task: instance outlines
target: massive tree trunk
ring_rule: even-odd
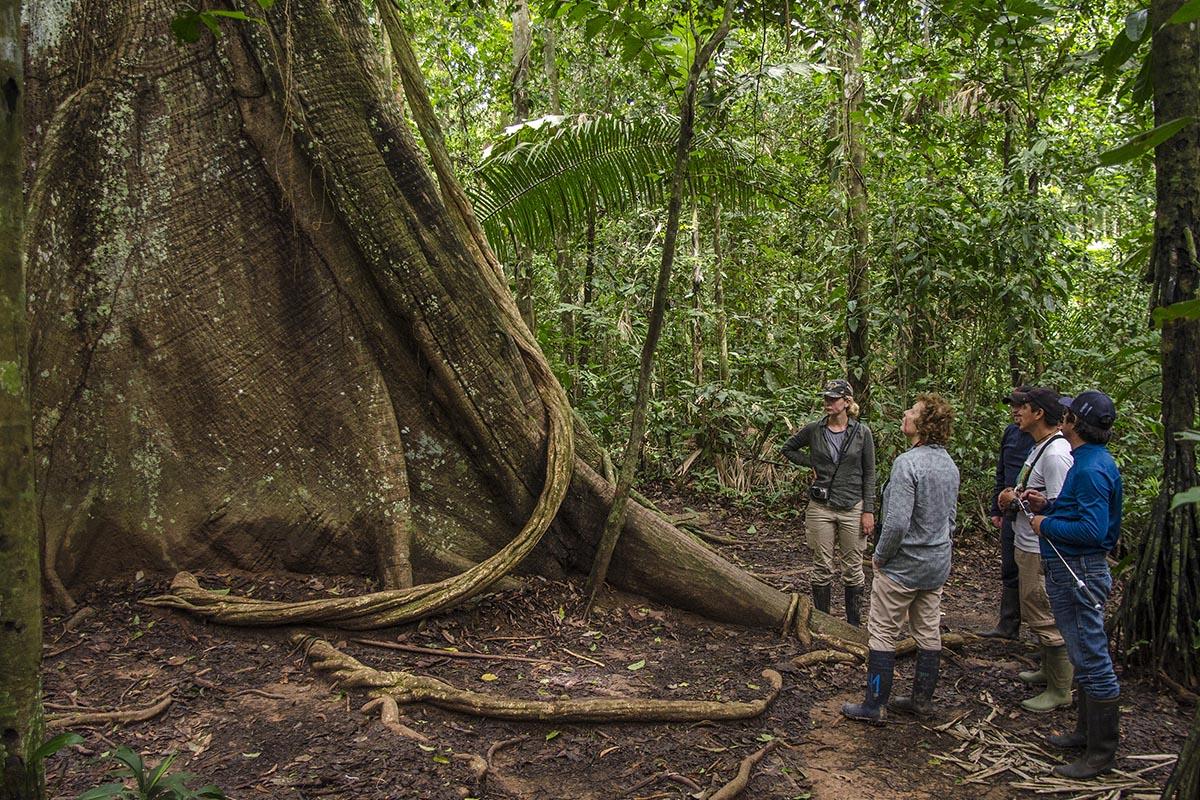
[[[20,190],[24,134],[24,90],[19,3],[14,0],[0,1],[0,184],[4,189],[0,194],[0,800],[31,800],[44,796],[40,766],[33,755],[41,743],[43,728],[39,671],[42,646],[41,600],[28,371],[28,332],[25,296],[25,271],[22,257],[23,199]]]
[[[290,0],[265,12],[266,24],[229,25],[222,37],[180,47],[166,31],[175,6],[155,0],[97,4],[34,0],[28,10],[31,156],[27,250],[31,274],[34,427],[47,579],[64,603],[71,585],[133,570],[216,566],[370,574],[396,586],[404,557],[395,544],[411,533],[418,578],[492,555],[520,530],[540,494],[546,471],[546,412],[535,378],[549,372],[513,301],[494,257],[444,181],[439,191],[380,71],[377,53],[358,1]],[[773,628],[788,614],[790,599],[725,562],[645,508],[631,504],[609,581],[721,619]],[[601,453],[585,431],[577,430],[574,472],[552,529],[522,568],[552,575],[588,567],[613,489],[598,473]]]

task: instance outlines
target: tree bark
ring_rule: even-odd
[[[528,0],[516,0],[512,14],[513,39],[512,82],[513,124],[521,123],[528,119],[530,112],[528,89],[532,35]],[[517,240],[514,249],[515,255],[514,274],[517,306],[524,321],[531,331],[537,331],[533,299],[534,286],[533,265],[533,252],[527,243]]]
[[[726,308],[725,310],[724,289],[722,230],[721,208],[720,202],[715,202],[713,208],[713,252],[714,256],[713,279],[714,309],[716,316],[714,336],[715,334],[718,359],[718,373],[722,385],[728,385],[730,378],[730,372]]]
[[[564,232],[556,228],[554,238],[556,272],[560,310],[559,315],[561,339],[561,353],[564,365],[572,383],[568,391],[574,395],[577,378],[574,372],[576,356],[576,316],[571,307],[577,302],[577,287],[574,276],[574,261],[571,247]],[[558,67],[557,62],[555,20],[548,19],[544,29],[543,59],[549,94],[551,114],[562,115]]]
[[[843,73],[842,131],[845,150],[844,180],[849,246],[846,321],[847,347],[846,351],[847,373],[863,416],[869,415],[870,400],[869,317],[869,265],[870,223],[866,185],[864,176],[865,150],[858,122],[865,93],[865,82],[862,70],[862,32],[861,9],[858,3],[847,3],[842,5],[846,36],[846,50]]]
[[[20,4],[14,0],[0,1],[0,186],[6,187],[0,194],[0,800],[30,800],[44,796],[42,769],[32,756],[41,743],[43,729],[40,676],[42,629],[39,547],[34,486],[28,359],[29,342],[23,250],[24,198],[20,188],[23,168],[25,85],[23,65]]]
[[[693,197],[691,239],[692,274],[691,278],[692,318],[690,327],[691,339],[692,379],[697,388],[702,385],[704,380],[704,351],[702,315],[704,311],[702,294],[704,278],[701,250],[700,219],[699,210],[695,197]]]
[[[1195,687],[1200,681],[1200,661],[1193,646],[1195,621],[1200,614],[1200,554],[1196,504],[1185,504],[1171,511],[1172,496],[1198,484],[1194,443],[1176,438],[1179,433],[1197,426],[1197,387],[1200,380],[1200,319],[1176,319],[1163,323],[1159,349],[1162,368],[1163,479],[1146,534],[1139,540],[1140,551],[1122,608],[1127,648],[1137,645],[1133,658],[1164,669],[1182,684]],[[1193,123],[1157,147],[1155,155],[1156,201],[1152,309],[1196,299],[1199,271],[1196,238],[1200,231],[1200,130]],[[1182,5],[1181,0],[1151,5],[1151,58],[1156,126],[1187,115],[1200,115],[1200,36],[1192,23],[1164,26],[1165,21]]]
[[[27,10],[38,38],[29,43],[27,256],[31,299],[31,381],[39,504],[48,583],[66,603],[71,586],[133,571],[223,567],[388,575],[397,538],[411,531],[416,579],[444,573],[445,553],[479,564],[508,544],[529,518],[546,480],[547,412],[535,377],[549,371],[450,171],[431,147],[436,183],[387,85],[359,3],[294,0],[261,13],[267,24],[227,26],[220,38],[182,47],[163,36],[174,10],[160,1],[124,0],[51,24],[55,3],[33,0]],[[721,620],[778,629],[791,599],[729,564],[640,505],[631,502],[611,566],[611,583]],[[577,424],[570,484],[552,527],[521,565],[523,571],[554,576],[589,567],[613,493],[595,441]]]

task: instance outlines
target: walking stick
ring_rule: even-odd
[[[1099,612],[1103,610],[1103,602],[1099,600],[1086,584],[1079,578],[1050,538],[1046,536],[1040,537],[1049,544],[1055,554],[1074,580],[1077,587],[1094,610]],[[1031,524],[1035,515],[1026,500],[1018,497],[1017,501],[1021,509]]]

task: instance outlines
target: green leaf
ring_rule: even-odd
[[[1185,441],[1200,442],[1200,431],[1195,431],[1190,430],[1178,432],[1175,435],[1176,440],[1181,441]]]
[[[433,756],[432,759],[435,763],[442,764],[450,764],[450,759],[443,755],[439,754]]]
[[[1161,325],[1167,321],[1179,319],[1200,319],[1200,298],[1172,304],[1168,306],[1155,308],[1152,313],[1153,322],[1157,325]]]
[[[1173,510],[1182,505],[1200,503],[1200,486],[1194,487],[1186,491],[1178,493],[1174,495],[1170,508]]]
[[[1139,134],[1121,146],[1101,153],[1099,157],[1099,163],[1103,166],[1112,166],[1134,159],[1148,150],[1164,142],[1189,125],[1196,122],[1196,117],[1188,115],[1171,121]]]
[[[170,22],[170,28],[177,40],[189,44],[197,42],[200,36],[200,18],[198,12],[190,11],[178,15]]]
[[[556,231],[568,233],[578,228],[601,207],[611,214],[639,206],[663,206],[667,192],[666,177],[672,168],[679,129],[677,120],[651,114],[633,120],[612,116],[548,116],[509,127],[501,139],[488,148],[466,188],[491,244],[503,257],[515,238],[532,247],[550,246]],[[758,163],[754,155],[736,145],[701,133],[696,136],[688,167],[689,189],[695,194],[721,201],[724,205],[744,207],[791,199],[784,180]]]
[[[57,735],[46,741],[34,751],[31,758],[35,761],[41,761],[51,756],[66,747],[81,744],[85,741],[83,737],[78,734],[72,732],[68,732]]]
[[[550,741],[556,738],[560,735],[560,731],[556,730],[552,730],[546,734],[545,739],[546,741]]]
[[[80,795],[76,800],[107,800],[110,798],[121,798],[125,791],[123,783],[111,783],[95,787]]]
[[[1166,25],[1176,24],[1189,22],[1200,19],[1200,0],[1190,0],[1182,6],[1167,20]]]
[[[630,671],[637,671],[642,669],[645,667],[646,663],[645,659],[641,659],[630,664],[625,668]]]

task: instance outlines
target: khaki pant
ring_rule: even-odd
[[[904,621],[908,620],[911,634],[921,650],[941,650],[940,625],[940,604],[942,593],[941,587],[935,590],[920,590],[908,589],[887,576],[883,571],[879,569],[874,575],[867,629],[870,650],[893,651]]]
[[[1030,553],[1017,548],[1015,553],[1019,571],[1019,592],[1021,611],[1021,619],[1038,637],[1040,644],[1049,647],[1055,647],[1064,645],[1064,640],[1056,624],[1045,588],[1044,570],[1040,553]]]
[[[840,548],[842,583],[847,586],[862,586],[865,582],[862,559],[866,541],[862,534],[862,502],[848,510],[838,510],[815,501],[810,501],[805,516],[807,542],[813,553],[813,568],[811,583],[815,586],[829,585],[833,581],[835,544]]]

